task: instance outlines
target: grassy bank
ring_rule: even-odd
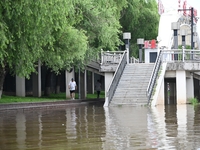
[[[51,94],[50,96],[46,97],[43,96],[39,98],[35,97],[22,97],[12,96],[2,95],[2,98],[0,100],[0,104],[3,103],[16,103],[20,102],[18,103],[25,102],[43,102],[56,101],[67,100],[71,100],[70,98],[66,98],[65,93],[60,93],[58,94]],[[93,99],[97,97],[96,92],[93,94],[87,94],[86,99]],[[100,98],[104,98],[105,96],[105,94],[103,90],[100,95]],[[76,93],[76,99],[80,98],[79,97],[78,93]]]

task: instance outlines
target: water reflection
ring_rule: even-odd
[[[32,110],[27,109],[9,110],[0,112],[0,149],[17,149],[21,150],[30,149],[42,149],[47,150],[56,149],[91,150],[96,149],[113,150],[132,149],[136,150],[153,149],[181,149],[185,150],[192,149],[196,149],[200,148],[200,107],[194,107],[190,105],[180,105],[176,106],[172,105],[166,106],[159,106],[150,108],[144,107],[130,107],[126,106],[116,107],[109,107],[103,108],[102,106],[90,105],[81,105],[83,106],[58,109]]]
[[[25,114],[21,112],[18,112],[16,115],[16,134],[17,138],[16,136],[17,145],[18,149],[23,150],[27,149],[26,148],[25,139],[26,141],[26,130],[25,132],[26,128],[26,121]]]

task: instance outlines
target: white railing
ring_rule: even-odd
[[[102,51],[101,54],[101,65],[115,64],[119,64],[121,60],[124,53],[124,51]],[[139,59],[134,57],[130,57],[129,59],[129,63],[139,63]]]
[[[162,61],[165,62],[198,62],[196,61],[200,62],[200,50],[195,50],[187,49],[181,48],[183,49],[175,49],[167,50],[163,50],[163,54]]]
[[[102,51],[101,54],[101,65],[108,64],[117,64],[121,61],[124,51]]]
[[[131,57],[130,59],[130,63],[139,63],[139,59],[135,58],[136,57]]]

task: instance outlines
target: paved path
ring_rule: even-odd
[[[35,109],[52,108],[58,108],[70,106],[76,106],[85,104],[85,105],[98,103],[103,105],[105,100],[104,98],[102,99],[86,99],[82,100],[84,99],[78,100],[67,100],[52,102],[41,102],[25,103],[27,102],[21,103],[14,103],[4,104],[0,104],[0,111],[2,110],[19,109]]]

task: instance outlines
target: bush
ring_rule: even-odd
[[[190,98],[189,102],[193,105],[197,105],[198,103],[198,99],[196,98]]]

